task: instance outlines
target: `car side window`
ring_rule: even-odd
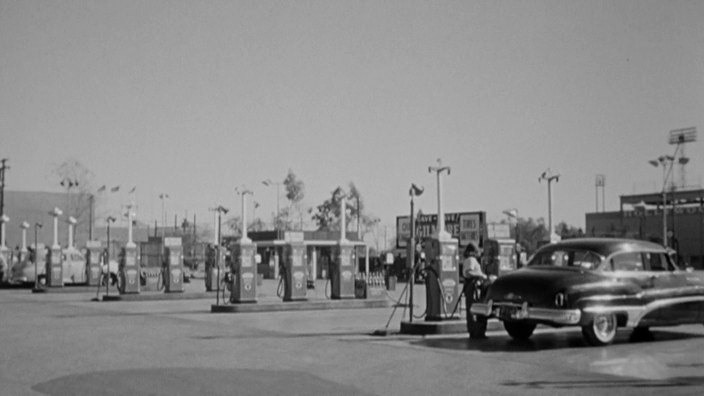
[[[648,265],[648,270],[653,271],[669,271],[667,258],[663,254],[655,253],[644,253],[645,260]]]
[[[618,254],[612,257],[611,262],[612,267],[614,271],[643,271],[644,267],[641,253],[635,252],[624,253]]]

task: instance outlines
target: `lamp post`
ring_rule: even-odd
[[[241,195],[241,206],[242,226],[242,230],[241,243],[251,243],[251,241],[247,235],[247,224],[246,201],[246,195],[253,195],[253,192],[243,187],[242,191],[236,188],[235,191]]]
[[[35,278],[35,282],[34,289],[38,291],[38,265],[37,263],[39,251],[38,253],[38,229],[43,227],[42,223],[36,222],[34,226],[34,262]]]
[[[72,216],[71,215],[68,219],[68,239],[67,248],[70,249],[74,248],[74,231],[77,220]]]
[[[674,161],[674,156],[664,155],[660,155],[657,159],[648,161],[653,167],[662,167],[663,172],[662,197],[662,237],[664,246],[668,248],[667,227],[667,183],[669,176],[671,173]]]
[[[110,247],[111,249],[110,242],[111,242],[110,237],[110,225],[116,221],[116,218],[112,216],[108,216],[106,220],[107,226],[107,241],[106,264],[105,280],[106,284],[106,296],[110,295],[109,294],[110,272]]]
[[[166,193],[160,193],[159,197],[161,201],[162,223],[162,238],[164,235],[164,231],[166,224],[165,204],[165,200],[169,198],[169,195]]]
[[[642,200],[632,206],[639,215],[639,237],[640,239],[644,239],[644,225],[643,223],[646,215],[647,207],[646,203]]]
[[[447,231],[445,228],[445,223],[444,214],[442,208],[442,192],[441,175],[445,170],[449,176],[451,171],[450,166],[442,166],[442,162],[441,159],[437,159],[438,166],[434,167],[429,165],[428,169],[429,173],[436,172],[437,188],[437,199],[438,211],[436,229],[436,236],[438,240],[442,241],[451,239],[451,235]]]
[[[22,230],[22,241],[20,253],[22,255],[26,254],[27,250],[27,230],[30,226],[30,224],[25,221],[23,221],[20,226]]]
[[[49,214],[53,216],[53,233],[54,237],[53,242],[52,249],[60,249],[60,247],[58,243],[58,217],[62,215],[63,211],[56,207],[55,207]]]
[[[543,172],[539,178],[539,183],[543,180],[547,181],[548,193],[548,228],[549,238],[550,242],[553,242],[552,214],[552,200],[551,183],[554,181],[559,183],[559,174],[552,174],[549,168],[544,172]]]
[[[6,158],[0,159],[0,215],[4,215],[4,208],[5,186],[5,171],[11,168],[5,164],[9,160]],[[5,236],[5,231],[0,229],[0,236]]]
[[[279,232],[279,221],[280,207],[279,205],[280,191],[281,182],[273,182],[271,179],[267,179],[263,181],[262,180],[262,184],[268,187],[275,185],[276,187],[276,214],[274,223],[274,227],[277,232],[277,239],[281,238],[280,237]]]
[[[520,263],[520,253],[518,249],[519,240],[518,227],[518,209],[512,208],[513,209],[503,210],[503,214],[507,215],[509,222],[509,227],[513,219],[515,222],[515,233],[514,248],[516,256],[516,267],[518,267]]]
[[[6,225],[10,220],[10,218],[6,215],[1,213],[0,218],[0,250],[5,250],[7,249],[6,244]]]
[[[10,219],[7,215],[1,213],[0,218],[0,261],[4,261],[7,265],[6,270],[0,273],[0,282],[4,282],[7,278],[9,281],[9,276],[11,272],[12,254],[6,246],[6,223],[8,223]]]
[[[228,213],[229,209],[222,206],[223,205],[218,205],[217,207],[212,210],[216,213],[217,219],[217,224],[216,222],[217,229],[215,233],[215,241],[214,241],[217,246],[221,246],[221,216]]]
[[[415,238],[415,225],[414,202],[414,197],[419,196],[423,193],[424,189],[412,183],[410,190],[409,188],[410,202],[410,232],[409,245],[410,245],[408,257],[410,264],[409,266],[411,271],[409,280],[410,284],[409,295],[409,322],[413,322],[413,292],[415,276],[415,251],[416,247]]]

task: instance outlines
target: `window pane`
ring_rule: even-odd
[[[652,271],[667,271],[667,262],[665,258],[660,254],[654,253],[650,253],[645,255],[647,260],[648,260],[650,269]]]
[[[624,253],[613,256],[612,263],[614,271],[643,271],[644,269],[641,253],[630,252],[632,253]]]

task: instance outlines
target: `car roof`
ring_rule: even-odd
[[[543,246],[539,251],[548,251],[559,250],[560,248],[577,249],[583,249],[592,251],[604,257],[607,257],[616,252],[631,251],[653,251],[667,253],[666,248],[661,245],[651,242],[639,240],[616,238],[577,238],[575,239],[569,239]]]

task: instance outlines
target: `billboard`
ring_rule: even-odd
[[[460,247],[465,246],[471,242],[477,246],[481,246],[486,233],[485,213],[484,211],[473,212],[445,213],[445,228],[451,234],[452,238],[458,239]],[[425,238],[430,237],[436,232],[437,220],[437,214],[421,214],[415,218],[415,232],[416,240],[420,241]],[[397,216],[396,223],[397,239],[396,244],[398,248],[406,248],[410,237],[410,216]]]

